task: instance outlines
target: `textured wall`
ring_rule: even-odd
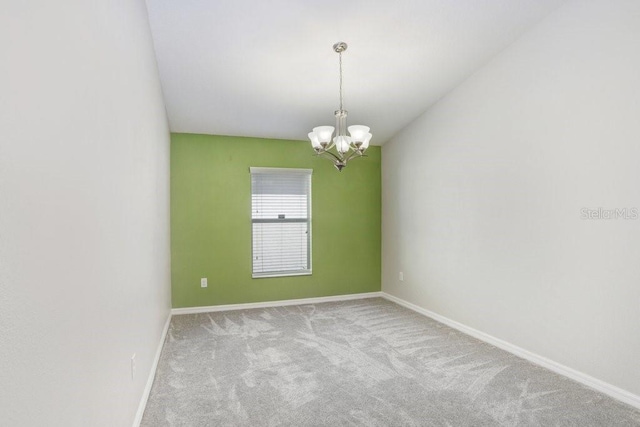
[[[569,1],[471,77],[383,147],[383,290],[440,314],[629,391],[640,396],[640,333],[640,219],[602,220],[582,220],[583,208],[640,208],[640,119],[640,2],[628,0]],[[398,280],[398,271],[404,271],[404,282]]]
[[[370,147],[367,158],[354,160],[340,174],[329,161],[315,157],[309,144],[304,142],[186,134],[172,134],[171,153],[171,226],[173,307],[204,306],[380,291],[380,147]],[[313,276],[251,279],[250,166],[312,168],[312,254]],[[200,288],[200,277],[208,277],[208,288]]]
[[[132,425],[170,307],[169,188],[169,135],[144,1],[70,1],[60,2],[39,1],[3,3],[0,19],[0,133],[0,410],[3,426],[123,426]],[[132,381],[130,357],[137,353],[137,374]]]

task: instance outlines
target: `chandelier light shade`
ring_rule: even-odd
[[[343,106],[343,102],[342,83],[343,79],[342,66],[342,54],[347,48],[347,44],[343,42],[339,42],[333,45],[333,50],[339,54],[339,64],[340,76],[339,83],[340,107],[334,114],[336,118],[336,126],[320,126],[316,127],[308,134],[312,147],[318,156],[322,156],[331,160],[339,172],[343,169],[349,160],[363,156],[369,145],[372,135],[368,126],[358,125],[347,126],[347,112]]]

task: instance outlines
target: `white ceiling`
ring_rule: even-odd
[[[336,41],[344,41],[350,46],[343,56],[345,109],[349,110],[349,124],[367,124],[373,134],[372,144],[381,145],[535,23],[561,4],[565,0],[397,0],[393,1],[333,0],[147,0],[151,26],[171,130],[179,132],[305,140],[312,127],[334,122],[333,111],[338,108],[338,56],[331,48]]]

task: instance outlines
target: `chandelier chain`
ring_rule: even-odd
[[[342,52],[339,52],[339,66],[340,74],[339,83],[340,103],[340,110],[343,110],[343,82],[342,61]]]

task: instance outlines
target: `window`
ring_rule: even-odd
[[[257,168],[251,167],[252,220],[252,255],[253,263],[252,278],[311,274],[311,169]]]

